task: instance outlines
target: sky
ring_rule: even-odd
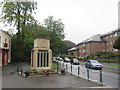
[[[35,19],[39,21],[41,23],[43,23],[44,19],[48,17],[49,16],[53,16],[56,20],[61,19],[62,22],[65,26],[64,30],[65,36],[65,40],[69,40],[77,44],[90,37],[97,34],[102,34],[106,33],[110,31],[112,31],[118,28],[118,4],[119,0],[34,0],[37,1],[38,5],[37,4],[38,9],[36,10],[36,14],[34,15]],[[2,26],[2,24],[1,24],[0,28],[4,29],[6,28]]]

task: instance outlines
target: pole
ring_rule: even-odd
[[[71,65],[71,75],[72,73],[72,63]]]
[[[100,81],[102,84],[102,70],[100,70]]]
[[[58,61],[57,64],[57,71],[58,73],[58,69],[59,65],[58,67]]]
[[[19,73],[19,68],[17,66],[17,73]]]
[[[80,73],[80,67],[78,65],[78,77]]]
[[[21,76],[22,74],[22,68],[21,70]]]
[[[87,76],[89,80],[89,70],[87,66]]]
[[[67,70],[67,63],[66,65],[66,72]]]

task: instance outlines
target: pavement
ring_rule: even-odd
[[[102,86],[101,84],[87,80],[83,78],[78,77],[74,75],[72,75],[68,73],[65,74],[67,75],[57,74],[52,74],[48,76],[38,76],[25,78],[24,76],[20,75],[17,74],[16,69],[17,67],[21,67],[25,72],[29,67],[30,66],[26,63],[20,63],[18,64],[14,63],[12,64],[12,63],[5,66],[3,66],[2,71],[2,88],[110,88],[112,87]]]

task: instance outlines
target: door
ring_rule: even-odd
[[[5,52],[6,51],[2,50],[2,65],[6,64],[5,63]]]
[[[2,65],[8,64],[8,50],[2,50]]]

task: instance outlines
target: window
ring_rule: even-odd
[[[85,46],[85,44],[82,45]]]
[[[89,43],[85,44],[88,46],[91,44]]]
[[[86,52],[85,48],[83,51],[84,52]]]
[[[110,37],[111,39],[113,35],[111,33]]]
[[[118,36],[118,33],[116,31],[115,36]]]
[[[86,52],[90,52],[90,49],[87,49]]]
[[[108,37],[110,36],[106,36],[106,39],[110,38]]]
[[[108,42],[105,44],[108,45]]]
[[[110,44],[113,45],[113,41],[111,41]]]

